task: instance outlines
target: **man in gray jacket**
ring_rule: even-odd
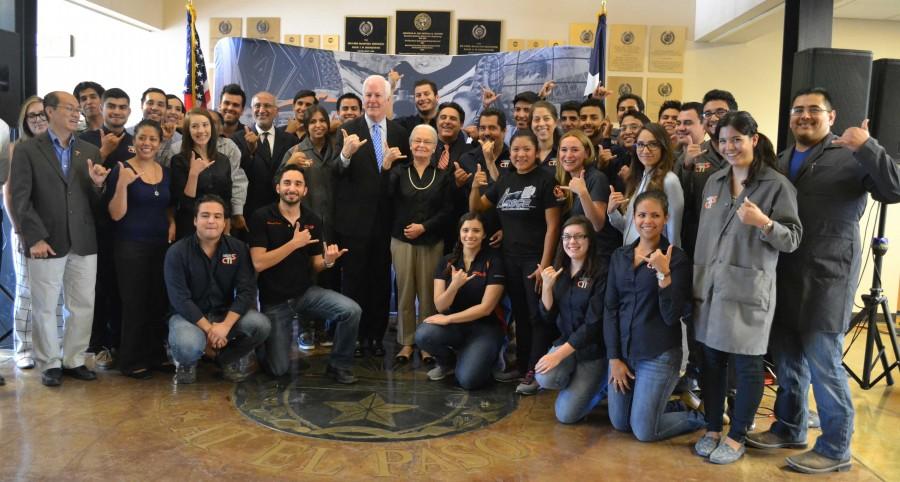
[[[77,99],[67,92],[52,92],[44,98],[44,107],[49,123],[48,131],[16,147],[10,176],[11,182],[12,216],[26,251],[27,267],[30,276],[34,327],[34,356],[42,373],[42,383],[47,386],[59,386],[63,374],[82,380],[93,380],[97,376],[84,366],[84,353],[90,338],[94,306],[97,253],[93,208],[98,203],[108,170],[103,167],[99,149],[75,136],[80,114]],[[57,340],[56,308],[60,290],[63,290],[66,310],[65,327],[62,351]]]
[[[777,304],[769,351],[774,355],[779,386],[775,406],[776,420],[769,431],[748,435],[747,445],[759,448],[803,448],[807,446],[808,390],[812,384],[821,421],[822,433],[812,450],[785,459],[790,467],[803,473],[822,473],[849,469],[854,412],[846,374],[841,362],[844,335],[848,328],[861,263],[859,221],[864,212],[869,194],[877,201],[889,203],[900,202],[900,169],[877,141],[869,136],[866,119],[860,127],[850,127],[839,137],[830,132],[836,116],[828,92],[820,88],[810,88],[794,94],[789,125],[797,143],[780,154],[779,166],[796,186],[799,214],[805,234],[799,247],[793,254],[781,254],[777,272]]]

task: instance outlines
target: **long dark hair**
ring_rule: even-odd
[[[217,125],[207,110],[199,107],[193,107],[185,116],[182,127],[184,135],[182,141],[181,154],[190,164],[191,154],[195,147],[194,141],[190,133],[190,118],[194,115],[198,115],[206,117],[210,124],[210,138],[206,146],[205,159],[212,160],[216,159],[218,134]]]
[[[777,171],[777,160],[773,144],[770,139],[758,131],[758,126],[756,122],[749,112],[743,111],[731,111],[724,115],[719,121],[715,130],[714,142],[718,142],[721,129],[725,127],[730,127],[744,135],[752,138],[753,135],[758,135],[758,140],[756,145],[753,150],[753,159],[750,166],[747,178],[743,184],[746,186],[754,179],[763,166],[767,166]]]
[[[304,124],[307,130],[307,136],[309,136],[309,126],[313,116],[317,113],[321,114],[326,123],[329,123],[329,117],[328,112],[324,108],[317,104],[311,106],[304,112],[303,119]],[[326,129],[325,138],[325,146],[326,146],[332,143],[330,128]]]
[[[660,146],[660,159],[654,168],[651,178],[647,186],[647,190],[654,189],[663,190],[665,177],[674,167],[674,155],[670,145],[668,135],[663,127],[657,123],[649,123],[644,125],[638,135],[644,131],[648,131],[653,135],[654,139]],[[645,167],[640,161],[637,155],[637,141],[635,141],[634,154],[630,167],[631,171],[626,183],[626,197],[631,197],[636,191],[639,186],[644,173]]]
[[[574,225],[580,226],[586,235],[588,243],[587,256],[581,271],[583,276],[592,278],[599,271],[599,264],[597,260],[597,249],[593,225],[584,215],[577,215],[569,218],[563,225],[560,232],[564,232],[566,227]],[[558,242],[554,265],[564,267],[568,272],[571,268],[571,259],[565,252],[562,242]],[[571,275],[576,273],[568,273]]]
[[[461,216],[459,219],[456,230],[457,238],[456,242],[445,267],[445,273],[452,273],[452,266],[463,259],[463,246],[459,239],[459,232],[466,221],[477,220],[482,226],[483,231],[486,226],[485,219],[480,213],[473,211],[469,211]],[[486,249],[488,246],[488,237],[485,230],[485,237],[479,250],[480,251]]]

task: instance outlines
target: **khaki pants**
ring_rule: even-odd
[[[398,310],[398,343],[402,345],[414,345],[415,329],[420,321],[436,313],[433,290],[435,270],[442,257],[443,249],[443,240],[431,245],[415,245],[392,238],[390,247],[397,284]],[[416,315],[416,303],[418,299],[419,319]]]

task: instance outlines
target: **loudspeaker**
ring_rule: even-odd
[[[871,88],[868,115],[870,120],[869,125],[871,135],[875,137],[893,159],[900,159],[900,87],[900,59],[879,59],[873,63]]]
[[[830,93],[836,113],[836,120],[831,130],[840,136],[846,128],[852,126],[859,126],[868,115],[869,93],[872,71],[873,52],[865,51],[824,48],[814,48],[797,52],[794,56],[794,67],[792,79],[792,94],[802,89],[813,87],[823,87]]]

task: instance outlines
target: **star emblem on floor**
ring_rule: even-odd
[[[357,402],[329,401],[324,404],[342,413],[329,422],[332,424],[365,420],[392,428],[396,426],[394,421],[393,414],[399,413],[417,408],[417,405],[397,404],[387,403],[378,393],[372,393],[361,400]]]

